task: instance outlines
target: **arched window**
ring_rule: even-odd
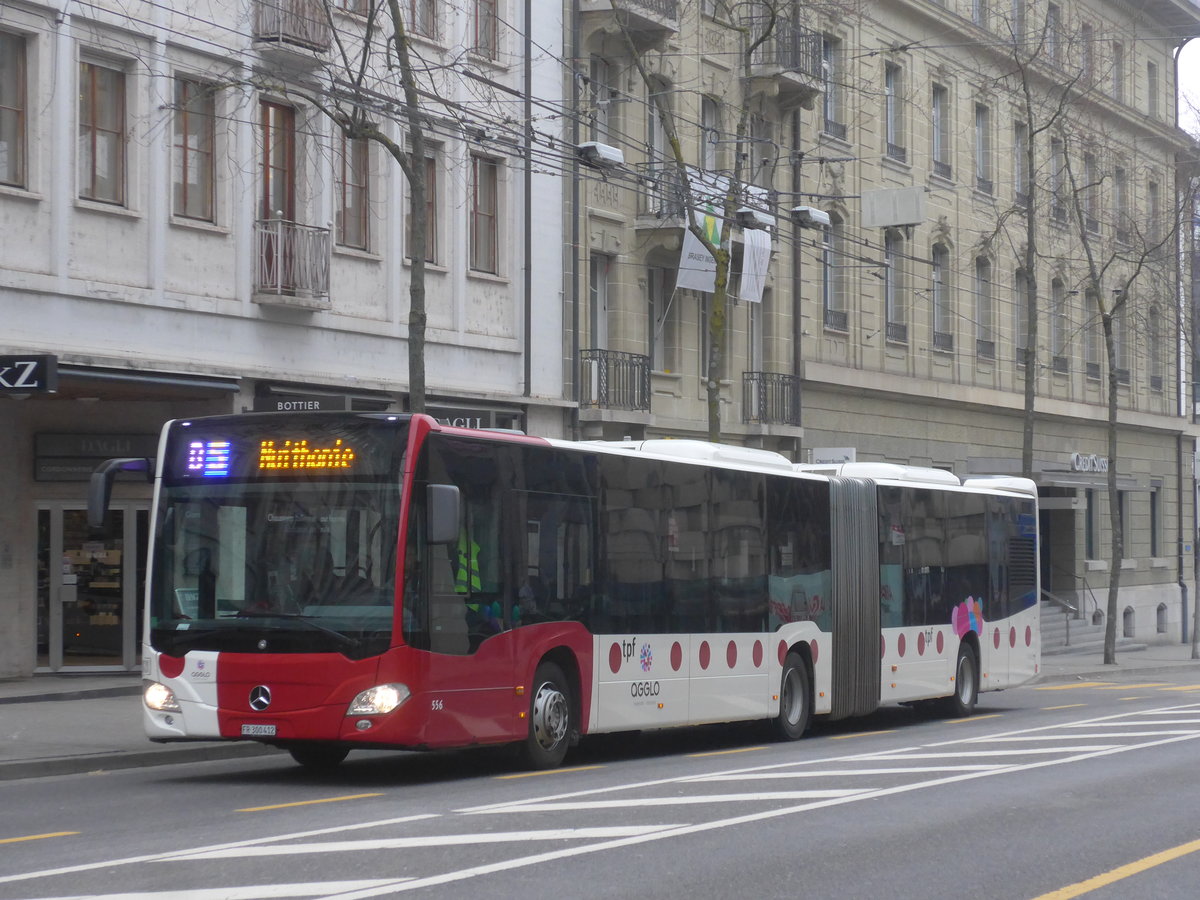
[[[706,96],[701,99],[701,130],[700,134],[701,142],[699,158],[701,166],[705,171],[713,171],[718,168],[721,127],[721,113],[719,104],[715,99]]]

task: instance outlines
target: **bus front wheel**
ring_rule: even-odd
[[[526,763],[532,768],[541,769],[557,768],[562,762],[569,746],[574,715],[571,702],[569,685],[560,667],[552,662],[544,662],[536,669],[530,703],[529,730],[524,746]]]
[[[945,709],[948,714],[955,717],[966,717],[973,714],[979,691],[979,667],[974,649],[969,644],[963,643],[960,648],[955,670],[954,693],[945,700]]]
[[[781,683],[780,698],[780,709],[775,721],[776,729],[780,737],[785,740],[796,740],[802,737],[808,726],[811,715],[811,690],[808,668],[803,658],[797,652],[789,652],[785,659]]]

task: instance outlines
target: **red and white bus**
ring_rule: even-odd
[[[157,462],[144,631],[144,725],[151,741],[256,740],[286,748],[305,766],[336,766],[352,748],[443,748],[518,743],[531,767],[556,767],[580,735],[771,718],[784,739],[800,738],[814,714],[837,718],[868,713],[881,704],[935,701],[954,714],[970,714],[979,692],[1017,685],[1035,676],[1039,663],[1036,487],[1020,478],[958,478],[946,471],[881,464],[805,468],[773,452],[686,440],[572,442],[442,426],[427,416],[371,413],[230,415],[166,423]],[[92,480],[93,514],[102,511],[113,472],[137,463],[115,460]]]

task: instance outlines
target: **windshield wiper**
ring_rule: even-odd
[[[313,617],[298,613],[274,612],[267,610],[242,609],[237,613],[237,617],[246,618],[280,618],[290,620],[299,621],[309,627],[338,639],[342,645],[356,650],[361,644],[359,640],[315,621]]]

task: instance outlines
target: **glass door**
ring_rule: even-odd
[[[145,577],[145,553],[149,514],[143,506],[113,504],[103,529],[89,529],[85,510],[60,506],[46,506],[38,510],[38,596],[37,663],[39,670],[134,669],[139,665],[137,629]]]

